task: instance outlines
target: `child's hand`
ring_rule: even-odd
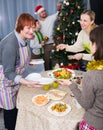
[[[45,41],[42,41],[41,44],[43,47],[45,45]]]

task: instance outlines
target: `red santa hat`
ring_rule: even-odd
[[[35,13],[38,14],[45,10],[43,6],[41,5],[39,5],[35,7]]]

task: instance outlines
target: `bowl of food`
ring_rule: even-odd
[[[70,79],[75,77],[75,72],[73,70],[65,68],[61,68],[54,70],[50,73],[49,72],[49,76],[50,76],[55,79]]]

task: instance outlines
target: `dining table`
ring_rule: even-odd
[[[48,90],[44,90],[43,88],[35,88],[28,86],[21,85],[18,93],[17,100],[18,115],[17,116],[16,126],[15,130],[75,130],[75,128],[77,124],[82,118],[84,114],[85,110],[79,104],[70,90],[70,88],[65,86],[59,85],[58,88],[55,88],[56,91],[56,89],[61,90],[66,92],[66,95],[62,99],[57,101],[55,100],[50,99],[48,103],[42,106],[39,106],[35,104],[32,102],[32,98],[36,96],[37,95],[43,94],[45,95],[50,91],[53,89],[53,90],[55,89],[51,86],[52,87]],[[71,110],[66,114],[61,116],[53,114],[48,111],[48,107],[53,103],[57,102],[61,102],[61,101],[66,104],[68,104],[71,108]],[[50,77],[49,74],[53,71],[51,70],[47,71],[45,71],[41,73],[40,74],[44,77]],[[76,70],[74,70],[75,74],[75,76],[79,76],[83,75],[84,72]],[[79,86],[82,92],[82,89],[81,84],[78,84],[78,88]]]

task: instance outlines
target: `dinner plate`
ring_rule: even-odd
[[[75,72],[73,70],[69,69],[61,68],[57,68],[59,69],[56,69],[50,72],[48,72],[48,76],[53,78],[56,79],[70,79],[75,77]],[[67,76],[67,73],[65,71],[61,74],[63,75],[60,74],[62,73],[60,71],[64,70],[65,70],[71,73],[71,77],[68,77],[69,73]],[[59,72],[60,75],[62,76],[60,76],[56,77],[54,74],[55,72]]]
[[[34,65],[39,64],[43,64],[44,62],[44,60],[42,59],[36,59],[32,61],[28,64]]]
[[[48,84],[52,84],[54,81],[54,79],[52,78],[41,77],[39,80],[38,78],[39,84],[45,85]]]
[[[56,116],[64,116],[68,114],[71,110],[71,106],[70,105],[63,102],[53,102],[53,103],[49,105],[48,110],[50,113]],[[59,112],[54,109],[53,111],[52,108],[53,107],[56,105],[59,105],[57,104],[61,105],[60,104],[65,105],[66,105],[67,109],[66,107],[65,111]],[[60,111],[62,109],[58,108],[58,106],[57,107]],[[62,108],[64,109],[63,106]]]
[[[47,95],[40,94],[35,96],[32,98],[32,103],[33,103],[38,106],[42,106],[47,104],[49,101],[49,99]]]
[[[25,79],[32,81],[38,81],[41,77],[42,76],[38,73],[32,73],[28,75]]]
[[[64,98],[64,96],[68,93],[65,91],[57,89],[52,89],[54,90],[50,90],[47,94],[49,98],[49,99],[56,100],[60,100]]]
[[[36,73],[32,73],[28,75],[25,79],[32,81],[36,81],[40,83],[38,84],[47,85],[45,84],[50,84],[54,82],[54,79],[52,78],[42,77],[40,74]]]

